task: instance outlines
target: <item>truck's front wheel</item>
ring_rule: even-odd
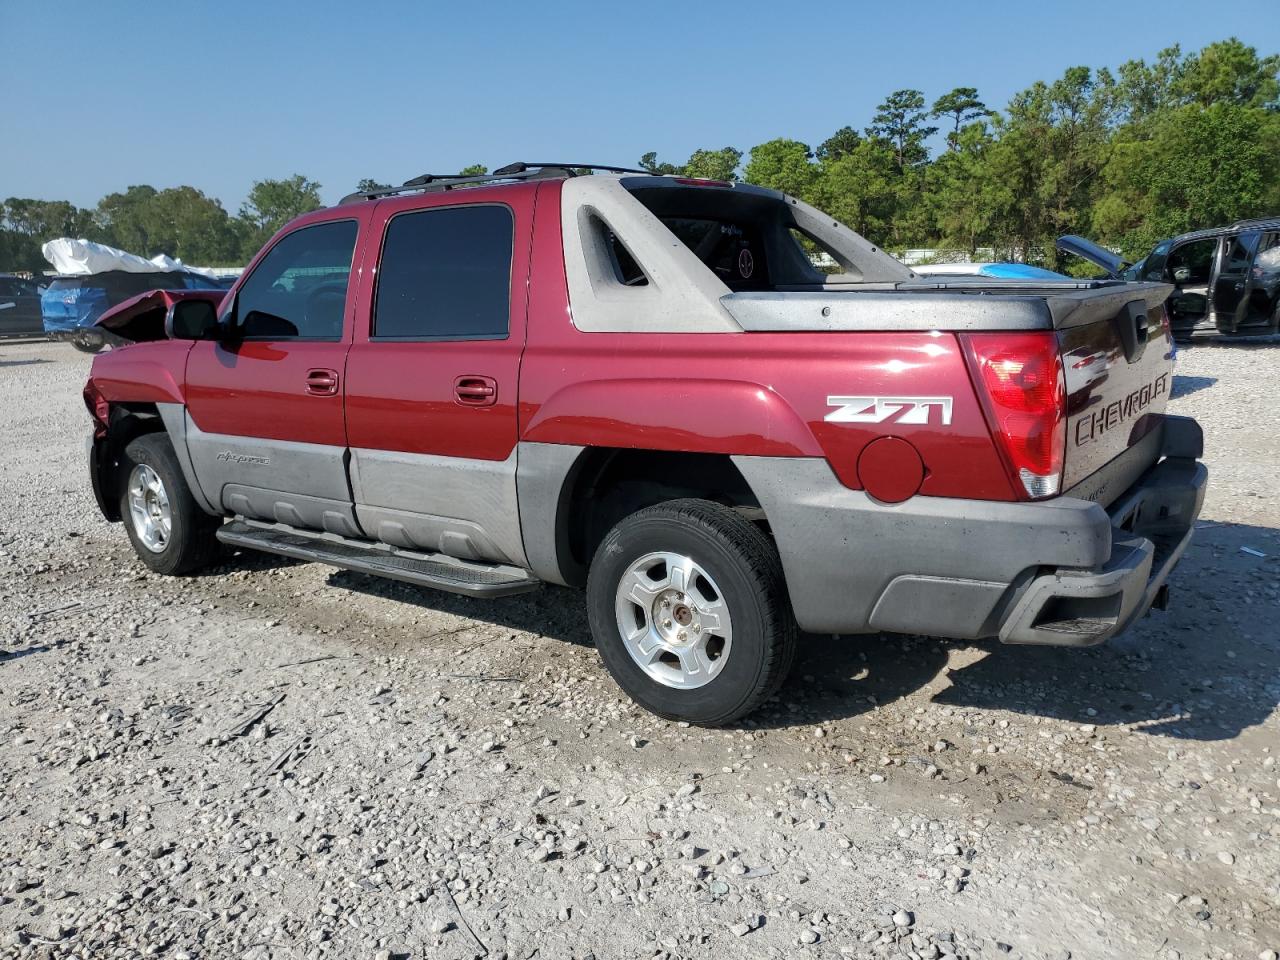
[[[222,521],[205,513],[195,502],[178,463],[168,436],[163,433],[148,433],[128,443],[122,465],[120,513],[137,556],[152,570],[167,575],[189,573],[209,563],[220,552],[215,532]]]
[[[642,706],[663,717],[712,726],[730,723],[755,709],[778,689],[792,665],[797,632],[788,602],[780,561],[773,543],[755,525],[727,507],[703,500],[676,500],[645,509],[622,520],[606,536],[593,557],[587,587],[588,614],[593,635],[605,665],[624,691]]]

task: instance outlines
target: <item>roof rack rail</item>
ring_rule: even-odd
[[[597,170],[618,173],[633,173],[647,175],[657,175],[653,171],[640,168],[635,168],[596,164],[570,163],[550,163],[514,162],[494,171],[494,175],[512,175],[522,173],[536,169],[543,170],[565,170],[571,176],[577,175],[576,171],[583,170],[593,171]]]
[[[653,171],[636,168],[594,164],[542,163],[515,162],[499,168],[491,173],[475,175],[453,174],[424,174],[407,180],[399,186],[351,193],[341,199],[340,205],[363,200],[377,199],[417,191],[426,192],[438,190],[449,190],[456,187],[474,185],[501,180],[522,180],[577,176],[584,170],[617,173],[630,173],[657,176]]]
[[[1268,226],[1280,222],[1280,214],[1266,217],[1240,219],[1230,223],[1230,228],[1250,226]]]

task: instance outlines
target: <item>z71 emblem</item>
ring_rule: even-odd
[[[930,421],[932,408],[938,408],[942,426],[950,425],[952,417],[953,397],[906,397],[828,396],[827,404],[836,408],[824,418],[826,422],[845,423],[880,423],[891,421],[902,424],[927,425]]]

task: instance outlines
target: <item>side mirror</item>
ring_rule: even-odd
[[[164,327],[166,336],[171,339],[182,340],[198,340],[211,339],[218,329],[217,308],[210,300],[179,300],[167,311]]]

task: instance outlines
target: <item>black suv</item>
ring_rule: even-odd
[[[9,274],[0,274],[0,335],[10,335],[36,333],[42,332],[41,296],[44,289],[32,280]]]
[[[1136,281],[1154,281],[1171,283],[1176,287],[1168,302],[1172,331],[1179,340],[1205,335],[1262,335],[1280,332],[1280,217],[1237,221],[1229,226],[1196,231],[1159,242],[1145,258],[1129,266],[1117,256],[1080,237],[1063,237],[1058,240],[1058,248],[1082,257],[1102,267],[1110,277]]]

